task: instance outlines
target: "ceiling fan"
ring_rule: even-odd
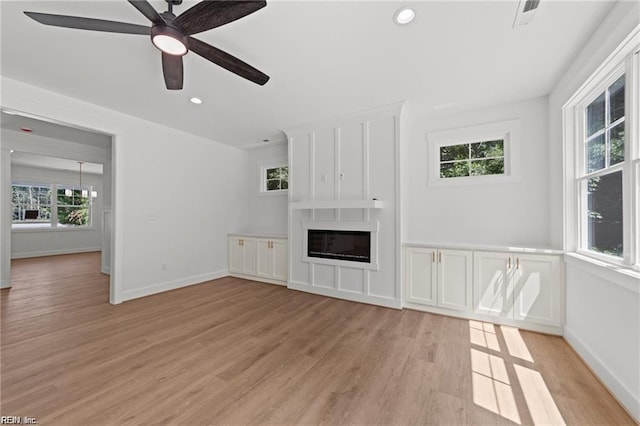
[[[168,11],[159,14],[146,0],[127,0],[133,6],[152,22],[151,27],[134,24],[91,18],[32,12],[23,12],[29,17],[42,24],[67,28],[129,34],[150,35],[152,42],[162,53],[162,63],[164,79],[168,90],[181,90],[183,86],[183,56],[190,50],[202,57],[256,84],[263,85],[269,80],[269,76],[228,53],[192,37],[192,35],[221,26],[246,16],[266,6],[266,1],[252,1],[204,0],[177,16],[173,12],[173,6],[182,4],[182,0],[165,0],[168,4]]]

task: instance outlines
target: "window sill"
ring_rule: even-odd
[[[430,179],[427,186],[434,187],[469,186],[474,185],[503,184],[521,183],[523,179],[519,176],[503,175],[498,176],[478,176],[468,177],[446,178],[440,178]]]
[[[634,270],[626,266],[616,265],[599,260],[583,255],[575,253],[565,253],[564,258],[566,264],[574,266],[589,273],[611,282],[640,295],[640,272]]]
[[[260,191],[258,194],[259,197],[266,197],[283,196],[287,196],[288,194],[288,190],[274,190],[272,191]]]
[[[96,231],[97,229],[93,227],[84,227],[80,228],[68,227],[35,227],[33,228],[12,228],[12,233],[30,233],[53,232],[70,232],[79,231],[83,232],[90,231]]]

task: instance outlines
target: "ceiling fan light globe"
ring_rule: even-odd
[[[184,55],[188,52],[187,41],[186,37],[176,28],[169,25],[154,25],[151,30],[151,35],[152,43],[161,51],[171,55],[180,56]]]
[[[185,45],[180,41],[168,35],[160,34],[153,37],[152,41],[155,46],[160,50],[168,54],[179,56],[181,56],[187,53],[187,49]]]

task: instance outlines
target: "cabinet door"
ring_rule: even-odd
[[[272,275],[272,267],[273,261],[272,250],[270,246],[271,241],[266,239],[256,239],[256,275],[270,278]]]
[[[561,325],[561,291],[560,262],[558,256],[550,256],[525,254],[527,255],[516,255],[516,264],[513,272],[514,292],[514,318],[520,320],[538,324]]]
[[[237,237],[229,237],[229,272],[242,273],[244,272],[244,251],[241,245],[241,238]]]
[[[513,294],[512,283],[510,274],[515,258],[508,253],[492,252],[474,252],[474,273],[473,284],[474,292],[473,296],[474,300],[474,311],[480,313],[498,317],[512,316]]]
[[[437,256],[438,266],[438,306],[456,310],[469,311],[472,309],[472,251],[450,250],[438,250]]]
[[[272,247],[273,267],[273,271],[272,278],[278,280],[287,281],[288,271],[288,249],[286,240],[272,240]]]
[[[407,302],[428,305],[436,305],[436,300],[437,288],[436,284],[437,278],[437,267],[436,260],[437,250],[429,248],[407,248],[405,252],[405,297]]]
[[[243,272],[245,274],[252,275],[256,274],[256,238],[242,238],[243,242],[242,246],[244,255]]]

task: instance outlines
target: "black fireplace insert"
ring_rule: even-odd
[[[371,263],[371,232],[358,231],[318,230],[312,229],[308,229],[308,239],[307,256],[312,257]]]

